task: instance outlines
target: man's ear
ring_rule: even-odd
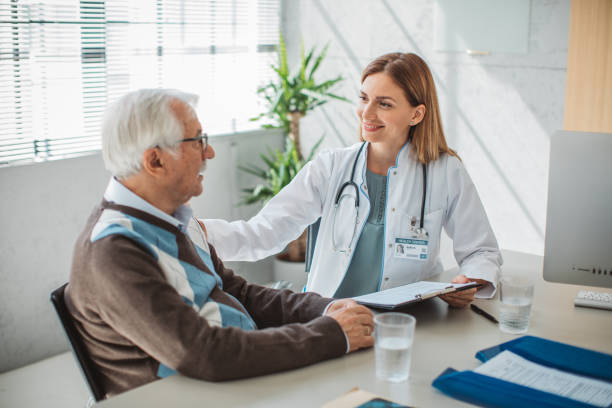
[[[157,147],[147,149],[143,154],[142,161],[142,167],[144,171],[154,177],[158,177],[165,174],[166,170],[166,163],[162,153],[161,149]]]

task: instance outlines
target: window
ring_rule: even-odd
[[[0,0],[0,164],[65,157],[100,149],[100,121],[106,105],[130,90],[157,87],[174,88],[198,94],[200,98],[198,113],[204,128],[209,134],[239,131],[260,126],[248,120],[261,111],[255,89],[272,78],[271,63],[275,61],[275,46],[278,38],[280,0],[39,0]]]

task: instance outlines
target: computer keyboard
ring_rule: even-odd
[[[612,293],[602,292],[588,291],[580,290],[576,296],[574,301],[574,305],[584,307],[596,308],[612,310]]]

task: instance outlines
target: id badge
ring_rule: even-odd
[[[412,231],[408,238],[395,238],[394,249],[394,257],[414,260],[423,262],[428,260],[428,245],[429,241],[427,232],[423,230],[419,231]]]

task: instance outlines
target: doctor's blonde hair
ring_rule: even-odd
[[[408,137],[412,146],[412,150],[418,161],[425,164],[438,159],[442,153],[446,153],[459,158],[456,152],[448,147],[445,138],[439,111],[438,100],[433,77],[425,61],[417,55],[412,53],[390,53],[381,56],[369,63],[362,73],[361,80],[362,84],[369,75],[382,72],[390,76],[397,85],[403,89],[407,101],[414,107],[422,104],[426,108],[424,117],[417,125],[411,126]],[[360,139],[363,141],[360,128]]]

